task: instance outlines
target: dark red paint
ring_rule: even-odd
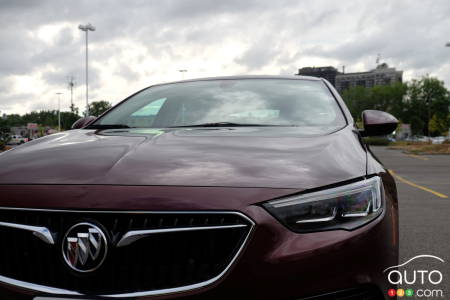
[[[116,130],[109,133],[98,134],[93,130],[76,130],[50,136],[26,144],[0,156],[0,184],[87,184],[201,186],[250,187],[307,189],[336,183],[365,175],[365,153],[354,132],[350,127],[330,135],[310,137],[302,135],[301,128],[280,128],[225,128],[214,130],[192,129],[179,129],[155,130],[151,133],[121,133]]]
[[[372,110],[365,110],[362,114],[364,129],[365,130],[360,133],[364,136],[372,136],[387,135],[391,133],[396,129],[398,125],[398,121],[395,117],[388,113],[382,111]]]
[[[337,132],[321,136],[308,136],[298,128],[221,128],[216,130],[188,129],[169,129],[144,132],[77,130],[54,135],[34,141],[0,155],[0,206],[16,207],[89,210],[230,210],[242,212],[256,222],[256,228],[241,256],[223,279],[211,286],[177,295],[163,296],[156,299],[295,299],[367,284],[375,285],[385,293],[390,287],[382,270],[398,262],[398,208],[395,184],[392,178],[360,141],[359,134],[353,127],[353,122],[341,100],[330,86],[349,122],[348,126]],[[353,231],[340,230],[301,234],[291,232],[260,206],[262,202],[311,189],[331,185],[377,173],[382,177],[386,195],[386,206],[382,215],[367,225]],[[35,293],[2,286],[0,290],[0,298],[17,299],[30,299]]]
[[[81,118],[75,122],[72,126],[72,129],[80,129],[85,127],[91,123],[96,120],[96,117],[92,116],[89,116]]]

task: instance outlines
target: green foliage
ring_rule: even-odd
[[[8,115],[7,118],[6,123],[5,121],[4,125],[9,127],[16,126],[21,126],[22,124],[22,117],[20,115],[16,114],[10,114],[12,115]]]
[[[99,116],[107,110],[112,107],[111,103],[107,101],[101,100],[100,101],[96,101],[89,104],[89,115],[95,116],[97,117]]]
[[[448,90],[445,88],[444,83],[436,78],[428,77],[424,77],[419,80],[413,80],[408,86],[408,93],[406,99],[406,108],[407,114],[405,117],[405,123],[416,123],[414,127],[413,134],[438,135],[448,130],[449,126],[448,118],[449,114],[449,108],[450,102]],[[432,118],[436,116],[434,120]],[[420,117],[420,123],[418,120]]]
[[[6,120],[0,119],[0,151],[4,150],[4,149],[6,145],[9,141],[11,137],[10,137],[9,133],[9,129],[6,124]]]
[[[5,119],[0,119],[0,132],[3,128],[4,132],[9,133],[11,127],[16,127],[25,126],[29,123],[37,123],[39,126],[39,131],[41,135],[44,134],[45,127],[58,128],[58,110],[49,110],[47,111],[35,111],[22,115],[15,114],[7,115]],[[61,117],[61,130],[69,130],[74,122],[81,118],[78,114],[78,107],[72,106],[70,112],[63,111],[60,113]],[[95,115],[98,116],[111,107],[110,103],[106,101],[99,101],[90,103],[90,109],[91,115]],[[0,134],[0,146],[5,143]]]
[[[428,135],[441,135],[448,131],[450,125],[449,112],[450,101],[449,92],[445,87],[443,82],[435,78],[426,76],[418,80],[413,80],[407,84],[397,82],[393,84],[384,86],[376,86],[372,88],[367,88],[358,86],[345,90],[342,95],[344,100],[348,106],[351,113],[357,121],[361,120],[361,112],[367,109],[374,109],[388,112],[395,116],[403,123],[411,124],[411,130],[413,135],[423,134]]]
[[[436,136],[440,135],[447,131],[448,129],[448,121],[447,119],[439,118],[437,113],[435,114],[434,114],[430,121],[428,125],[428,129],[431,135]]]
[[[79,115],[79,111],[78,107],[77,107],[72,103],[70,107],[70,110],[73,114],[78,115]]]
[[[58,128],[58,110],[50,110],[46,111],[42,111],[35,111],[22,115],[15,114],[7,115],[5,119],[0,119],[0,149],[5,143],[6,136],[2,137],[1,132],[9,133],[11,127],[16,127],[25,126],[29,123],[38,123],[40,135],[43,135],[46,127],[50,127],[56,129]],[[74,122],[81,118],[78,113],[78,108],[72,105],[69,112],[63,111],[60,113],[61,117],[61,130],[69,130]],[[110,103],[106,101],[98,101],[90,103],[90,109],[91,115],[95,115],[98,116],[111,107]]]
[[[404,109],[402,102],[407,90],[407,85],[400,83],[394,83],[394,84],[383,86],[376,86],[372,88],[368,88],[360,86],[355,87],[345,90],[344,91],[342,96],[355,120],[360,120],[363,111],[369,109],[376,109],[390,112],[398,117],[404,114]]]
[[[29,123],[36,123],[41,126],[46,126],[56,128],[58,127],[58,111],[52,110],[54,111],[34,111],[26,114],[22,116],[15,114],[7,115],[6,119],[2,120],[1,126],[9,133],[9,128],[19,126],[25,126]],[[62,130],[66,130],[70,129],[73,123],[81,117],[75,113],[69,112],[61,112],[61,126]]]
[[[419,115],[414,115],[408,118],[411,126],[411,131],[412,135],[422,135],[424,134],[424,130],[423,129],[426,123]]]
[[[390,142],[389,139],[385,138],[373,137],[366,137],[368,138],[364,138],[364,140],[367,144],[372,145],[381,146],[385,146],[389,145]]]
[[[361,120],[361,114],[363,110],[368,109],[372,106],[370,102],[369,95],[369,89],[359,86],[358,86],[344,90],[342,96],[355,120]]]

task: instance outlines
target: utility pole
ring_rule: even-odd
[[[182,80],[186,79],[185,78],[185,73],[188,71],[186,69],[182,69],[178,71],[182,74]]]
[[[428,118],[427,118],[428,120],[427,125],[426,129],[427,127],[427,132],[428,140],[431,141],[430,130],[429,128],[430,124],[429,126],[431,119],[431,112],[430,108],[431,104],[431,98],[430,100],[429,95],[427,95],[427,114]]]
[[[61,122],[60,107],[60,96],[62,93],[60,92],[55,93],[58,95],[58,132],[61,132]]]
[[[71,75],[68,79],[68,87],[70,91],[70,104],[71,102],[70,109],[73,114],[75,111],[73,101],[73,89],[75,85],[74,77],[72,76]]]
[[[86,33],[85,38],[85,61],[86,71],[85,75],[86,81],[86,110],[85,114],[86,118],[89,114],[89,110],[88,93],[88,32],[91,31],[95,31],[96,28],[92,25],[89,23],[85,25],[79,25],[78,28]]]

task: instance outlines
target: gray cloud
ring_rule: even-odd
[[[4,79],[3,77],[1,81],[0,79],[0,95],[4,95],[10,93],[13,80],[11,78],[5,77]]]
[[[69,68],[61,67],[55,70],[50,71],[46,71],[42,73],[42,79],[50,85],[64,87],[68,84],[69,76],[73,76],[78,85],[84,84],[85,78],[84,79],[85,70],[82,65],[77,65],[75,66],[70,66]],[[101,70],[95,66],[89,67],[89,78],[90,82],[93,81],[90,85],[91,88],[99,87],[100,75]],[[75,76],[72,74],[78,74],[82,76]]]
[[[6,97],[5,96],[1,97],[0,102],[0,107],[2,108],[0,111],[5,112],[3,111],[13,109],[18,106],[29,105],[33,105],[37,102],[34,100],[37,100],[33,94],[29,93],[14,93],[16,94],[11,94]]]
[[[138,79],[139,78],[139,74],[131,69],[127,64],[123,63],[122,62],[118,68],[116,68],[115,76],[116,75],[123,78],[128,81],[134,81]]]
[[[450,83],[450,48],[443,47],[450,37],[448,22],[450,2],[443,0],[428,1],[380,0],[338,2],[331,0],[247,0],[216,1],[212,0],[150,0],[114,1],[92,0],[66,1],[19,1],[0,1],[0,110],[12,112],[44,106],[54,100],[35,100],[51,98],[53,93],[66,87],[67,76],[76,76],[79,88],[84,83],[84,39],[76,27],[81,23],[92,22],[98,29],[90,35],[91,62],[90,75],[91,96],[96,98],[115,97],[119,98],[132,93],[136,87],[142,88],[142,83],[180,78],[177,69],[182,67],[209,76],[209,69],[215,67],[217,75],[268,70],[276,74],[293,74],[299,67],[320,64],[345,65],[350,72],[374,67],[376,54],[381,52],[383,60],[412,74],[435,74]],[[35,93],[28,90],[25,94],[15,86],[15,78],[25,75],[42,80],[44,85]],[[47,25],[55,27],[50,40],[42,39],[42,28]],[[121,94],[106,91],[124,82],[125,89]],[[77,95],[78,104],[82,103],[81,88]]]
[[[252,45],[239,57],[235,59],[236,63],[246,66],[250,71],[259,69],[271,63],[277,57],[278,51],[277,47],[271,44],[271,41],[266,38]]]

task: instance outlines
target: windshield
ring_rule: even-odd
[[[343,127],[346,123],[343,115],[336,101],[324,83],[320,81],[304,80],[272,79],[243,79],[235,80],[228,79],[224,80],[210,80],[168,84],[149,88],[133,96],[115,108],[91,125],[90,128],[113,127],[154,128],[204,126],[322,126]]]

